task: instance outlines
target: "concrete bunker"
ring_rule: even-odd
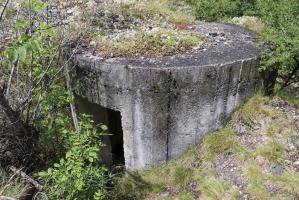
[[[268,83],[262,77],[258,70],[261,49],[256,46],[255,42],[257,38],[255,34],[236,25],[216,23],[196,22],[196,30],[208,38],[201,47],[192,52],[157,58],[103,58],[93,54],[91,50],[86,49],[75,56],[74,61],[75,70],[72,74],[73,85],[79,86],[77,93],[78,98],[85,99],[85,104],[91,103],[91,110],[96,111],[95,106],[100,104],[101,108],[117,111],[121,116],[121,125],[123,133],[123,144],[125,163],[126,168],[132,170],[156,166],[163,164],[179,155],[191,145],[198,143],[207,133],[223,127],[235,109],[251,97],[254,93],[267,87]]]

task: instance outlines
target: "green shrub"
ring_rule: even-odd
[[[258,16],[262,19],[266,26],[266,28],[263,34],[264,40],[274,45],[274,51],[268,53],[264,55],[264,58],[262,63],[264,68],[268,69],[273,68],[278,69],[279,75],[287,80],[289,79],[289,77],[295,80],[299,80],[299,36],[299,2],[296,0],[283,0],[277,1],[261,0],[257,0],[256,5],[256,11]]]
[[[186,0],[187,3],[191,4],[194,8],[196,18],[200,19],[201,20],[212,21],[216,21],[220,19],[226,18],[234,16],[239,16],[241,13],[241,4],[240,0]]]
[[[262,39],[262,43],[270,44],[271,51],[269,51],[263,55],[261,65],[261,70],[275,71],[277,70],[280,77],[285,79],[287,85],[293,81],[295,82],[299,81],[299,11],[299,0],[264,0],[248,1],[249,3],[243,3],[247,1],[235,0],[184,0],[194,8],[194,12],[196,17],[201,20],[212,21],[226,21],[231,18],[247,15],[248,16],[257,17],[257,21],[261,20],[262,21],[257,23],[251,20],[246,22],[246,24],[239,24],[248,27],[253,27],[254,30],[260,32]]]
[[[65,158],[60,160],[60,162],[55,164],[45,172],[40,172],[39,177],[44,186],[44,191],[48,196],[49,199],[64,199],[69,200],[94,199],[99,200],[104,199],[105,195],[104,184],[105,186],[104,174],[106,170],[103,166],[100,159],[100,150],[103,145],[101,142],[101,136],[107,131],[107,127],[101,124],[98,128],[102,131],[99,132],[88,117],[84,116],[79,124],[79,131],[70,131],[66,142],[68,149]]]

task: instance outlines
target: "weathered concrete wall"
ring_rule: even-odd
[[[160,165],[175,157],[192,145],[196,143],[208,132],[221,128],[231,115],[235,108],[252,96],[256,91],[263,87],[263,82],[257,68],[260,51],[254,43],[255,35],[237,26],[225,24],[197,22],[197,30],[208,37],[207,42],[194,52],[168,57],[152,59],[142,58],[116,58],[104,59],[86,52],[77,55],[75,61],[76,71],[73,75],[74,84],[78,84],[80,88],[77,94],[89,101],[114,110],[121,111],[124,139],[124,150],[126,167],[131,170]]]

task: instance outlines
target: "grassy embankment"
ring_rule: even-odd
[[[118,198],[133,197],[133,199],[152,199],[167,200],[174,199],[183,200],[202,199],[206,200],[231,199],[237,199],[241,197],[249,199],[294,199],[299,197],[299,110],[293,106],[299,104],[299,96],[289,90],[284,90],[274,97],[264,97],[260,95],[255,96],[235,113],[226,127],[221,130],[210,134],[199,144],[192,147],[181,156],[175,160],[163,166],[143,171],[139,173],[127,173],[122,177],[117,180],[118,184],[115,190]],[[288,103],[277,96],[280,96],[289,101]]]

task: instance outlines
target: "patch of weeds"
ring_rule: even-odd
[[[247,125],[251,127],[255,124],[258,117],[263,118],[272,116],[278,114],[278,111],[275,111],[275,110],[268,107],[265,105],[268,105],[270,101],[270,97],[263,96],[260,94],[258,94],[253,97],[243,106],[235,113],[233,117],[233,121],[240,121]]]
[[[158,198],[158,200],[173,200],[173,197],[171,197],[167,196],[167,197]]]
[[[191,9],[181,1],[167,0],[152,0],[148,1],[134,1],[120,2],[114,1],[110,4],[97,2],[90,8],[88,12],[81,15],[71,26],[70,31],[74,40],[82,37],[78,32],[82,27],[86,27],[86,32],[83,37],[84,42],[92,46],[104,57],[132,57],[137,56],[156,57],[172,55],[190,50],[200,45],[205,38],[197,32],[191,30],[190,27],[194,21]]]
[[[157,16],[162,16],[167,19],[170,23],[179,24],[189,24],[193,22],[195,18],[192,14],[192,13],[191,9],[184,4],[183,1],[165,0],[151,0],[149,1],[142,1],[136,4],[135,3],[135,8],[134,12],[137,13],[141,13],[143,14],[139,17],[150,16],[152,17]]]
[[[26,191],[27,187],[20,179],[16,177],[16,175],[9,173],[4,170],[0,168],[0,196],[7,196],[15,198],[17,198]]]
[[[213,200],[232,199],[230,200],[238,199],[239,195],[239,192],[235,189],[233,188],[226,182],[217,178],[217,175],[215,171],[211,170],[211,168],[197,168],[199,169],[194,169],[194,180],[196,180],[198,184],[197,187],[197,191],[200,191],[202,199],[209,200]]]
[[[174,184],[175,182],[178,185],[181,190],[184,190],[189,182],[191,181],[193,174],[193,173],[192,169],[183,167],[182,166],[178,166],[175,170],[174,174],[173,175]]]
[[[293,195],[299,196],[299,173],[293,172],[295,171],[287,170],[282,174],[280,175],[271,176],[270,179],[272,181],[275,183],[280,184],[278,185],[282,186],[283,190]]]
[[[264,184],[264,176],[261,170],[259,165],[256,163],[250,163],[246,170],[246,175],[248,178],[248,182],[249,180],[247,191],[248,189],[248,195],[249,193],[252,198],[259,200],[271,199],[271,195],[270,194],[267,190]]]
[[[145,181],[143,177],[137,172],[126,172],[122,177],[118,178],[115,180],[116,184],[112,194],[114,200],[115,199],[134,198],[141,199],[152,190],[152,186],[149,182]]]
[[[193,196],[190,194],[186,192],[182,192],[184,193],[180,193],[177,198],[174,199],[176,200],[194,200]]]
[[[204,138],[204,139],[200,146],[200,150],[202,153],[202,158],[206,161],[210,161],[214,160],[214,159],[217,154],[228,153],[233,153],[239,147],[239,143],[238,142],[234,136],[234,132],[233,129],[229,128],[225,128],[220,131],[210,134]]]
[[[194,32],[186,31],[181,31],[171,30],[158,28],[146,32],[138,30],[133,32],[131,36],[125,37],[118,37],[112,38],[109,36],[98,36],[95,40],[97,44],[97,47],[104,56],[112,55],[116,57],[121,56],[136,56],[157,57],[171,55],[189,50],[193,47],[200,44],[203,38],[200,34]]]
[[[242,161],[244,161],[248,160],[254,156],[254,152],[253,151],[246,148],[239,144],[237,145],[235,145],[234,150],[234,152],[233,152],[238,159]]]
[[[276,88],[275,93],[278,96],[287,101],[291,104],[298,109],[299,109],[299,89],[294,87],[288,86],[290,87],[284,88],[286,89],[281,90],[278,88]]]
[[[213,200],[232,199],[238,199],[239,195],[238,191],[235,190],[231,188],[228,184],[223,181],[219,180],[215,178],[210,178],[206,179],[202,182],[200,187],[203,197],[203,199],[209,200]]]
[[[257,150],[257,154],[260,155],[267,160],[272,163],[278,163],[281,158],[283,157],[285,150],[285,146],[279,143],[274,140],[269,143],[259,147]]]
[[[246,28],[253,31],[257,33],[261,33],[264,29],[264,25],[262,21],[259,18],[251,16],[243,16],[241,17],[235,17],[228,22],[230,22],[234,24],[236,24]]]
[[[292,135],[293,135],[294,131],[294,127],[292,124],[288,124],[286,127],[285,123],[287,120],[285,116],[279,116],[279,118],[271,123],[269,127],[267,128],[265,132],[266,136],[272,139],[283,139],[287,138]]]
[[[266,131],[266,136],[271,137],[269,138],[273,138],[277,136],[277,133],[281,125],[279,124],[281,123],[273,123],[275,124],[270,124],[272,125],[268,127]]]
[[[116,184],[113,194],[113,199],[118,199],[131,198],[142,199],[146,196],[150,196],[154,194],[158,193],[162,191],[166,188],[171,188],[176,191],[178,195],[185,194],[185,192],[187,197],[186,189],[188,184],[192,179],[193,175],[193,169],[182,166],[173,162],[171,162],[165,165],[155,168],[145,170],[139,173],[135,172],[127,172],[124,176],[120,177],[115,180]],[[178,197],[180,200],[182,199]]]
[[[177,157],[174,161],[176,164],[191,168],[196,168],[201,167],[202,163],[201,156],[202,158],[202,153],[200,150],[200,145],[193,145],[181,155]]]
[[[152,184],[152,188],[151,192],[155,193],[160,191],[164,188],[171,187],[177,187],[177,186],[173,179],[175,171],[178,166],[174,162],[170,162],[169,164],[163,165],[159,167],[145,170],[142,173],[142,177],[148,182]]]

